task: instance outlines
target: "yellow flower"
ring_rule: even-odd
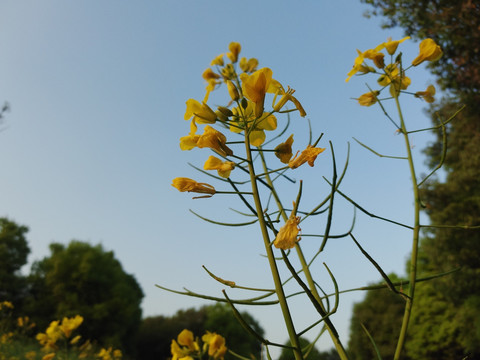
[[[377,101],[377,96],[379,95],[379,91],[372,91],[361,95],[358,99],[358,101],[361,106],[370,106],[376,103]]]
[[[204,165],[204,169],[207,170],[217,170],[220,177],[227,178],[229,177],[231,172],[235,167],[235,163],[230,161],[226,161],[224,162],[221,160],[213,156],[209,156],[207,160]]]
[[[212,185],[205,183],[199,183],[191,179],[182,177],[178,177],[172,180],[172,185],[176,188],[181,192],[192,192],[208,194],[213,195],[216,193],[215,189]]]
[[[192,120],[190,126],[190,131],[189,135],[180,138],[180,146],[181,150],[190,150],[196,147],[197,145],[198,140],[200,137],[200,135],[196,135],[197,127],[194,120]]]
[[[246,73],[250,73],[255,71],[258,65],[258,60],[255,58],[251,58],[247,60],[244,56],[240,60],[240,61],[239,65],[242,71]]]
[[[54,358],[56,354],[54,353],[49,353],[51,354],[47,354],[42,357],[42,360],[50,360]]]
[[[399,44],[410,38],[411,37],[407,36],[400,40],[398,40],[392,41],[391,37],[387,38],[387,42],[384,43],[384,45],[387,51],[390,55],[393,55],[396,51],[397,48]]]
[[[264,109],[264,102],[266,93],[269,89],[272,78],[272,70],[268,68],[263,68],[250,75],[245,74],[241,74],[242,86],[243,95],[255,104],[255,115],[257,118],[263,115]]]
[[[221,54],[219,55],[213,59],[210,65],[213,66],[215,65],[222,66],[224,65],[224,61],[223,58],[224,54]]]
[[[194,351],[199,350],[199,346],[198,345],[194,340],[194,334],[190,331],[186,329],[183,329],[177,337],[177,340],[180,345],[188,347],[189,350]]]
[[[217,117],[214,111],[205,103],[201,103],[194,99],[190,99],[186,101],[187,108],[184,117],[185,120],[189,120],[193,116],[196,123],[201,124],[210,124],[215,123]]]
[[[78,343],[81,338],[81,337],[82,336],[78,335],[74,337],[70,342],[71,345],[73,345],[77,343]]]
[[[383,60],[384,54],[379,52],[384,48],[384,44],[380,44],[374,49],[370,49],[363,52],[357,49],[358,55],[355,60],[352,69],[348,72],[346,82],[348,82],[352,76],[358,72],[363,73],[367,73],[376,70],[372,69],[364,64],[365,59],[369,59],[374,61],[375,65],[379,68],[384,68],[384,62]]]
[[[374,49],[370,49],[365,51],[363,54],[364,58],[372,60],[377,68],[381,69],[385,67],[384,58],[384,54],[378,51],[383,48],[383,44],[381,44]]]
[[[13,309],[14,308],[13,304],[9,301],[2,301],[4,302],[0,302],[0,310],[2,310],[2,307]]]
[[[241,46],[240,43],[236,42],[232,42],[229,44],[229,48],[230,52],[227,53],[227,57],[229,58],[232,63],[236,63],[238,60],[238,56],[241,50]]]
[[[317,156],[325,150],[325,148],[317,148],[310,145],[308,145],[306,149],[302,151],[300,155],[296,154],[296,155],[293,159],[289,161],[288,165],[291,169],[295,169],[302,165],[306,162],[312,167],[314,166],[314,160],[315,162]]]
[[[36,352],[34,351],[30,351],[26,353],[25,354],[24,356],[26,360],[35,360],[36,358]]]
[[[246,109],[236,107],[232,109],[233,115],[233,119],[230,123],[230,130],[235,133],[239,133],[254,126],[254,129],[248,131],[249,135],[248,139],[251,145],[256,146],[261,146],[266,139],[265,130],[270,131],[277,129],[277,120],[275,116],[264,112],[261,118],[257,118],[254,112],[254,105],[252,102],[248,101]]]
[[[211,127],[207,125],[204,130],[204,132],[198,139],[196,145],[197,147],[202,148],[208,147],[216,151],[223,156],[233,155],[233,151],[226,145],[226,139],[225,135]]]
[[[82,323],[84,318],[79,315],[76,315],[76,316],[72,318],[68,318],[64,317],[60,326],[61,331],[63,332],[66,338],[69,338],[73,330],[77,329]]]
[[[214,79],[215,80],[220,78],[220,75],[216,73],[215,74],[211,68],[208,68],[203,72],[202,77],[207,81]]]
[[[280,229],[274,241],[274,247],[285,250],[293,248],[297,242],[301,239],[298,234],[300,230],[299,225],[300,221],[300,217],[297,217],[295,213],[292,211],[291,215],[285,224]],[[295,202],[294,205],[295,208]]]
[[[289,136],[289,138],[283,143],[282,143],[275,147],[275,155],[279,158],[282,163],[287,164],[290,160],[293,155],[292,150],[292,145],[294,141],[293,136],[293,134]]]
[[[288,87],[287,91],[285,92],[281,86],[281,84],[279,88],[279,93],[282,94],[282,97],[274,107],[274,111],[280,111],[286,103],[287,101],[291,101],[295,104],[296,108],[300,113],[300,116],[305,117],[306,113],[301,104],[293,95],[294,94],[295,90]]]
[[[227,351],[226,343],[225,338],[218,334],[207,331],[202,337],[202,341],[208,346],[208,355],[214,358],[214,359],[218,359],[223,360],[224,356]]]
[[[419,54],[412,62],[412,66],[416,66],[427,60],[428,61],[435,61],[441,58],[443,53],[439,45],[436,44],[434,40],[429,38],[422,40],[419,46]]]
[[[116,348],[113,352],[113,357],[116,359],[121,359],[123,355],[122,354],[121,350],[117,349]]]
[[[227,80],[227,88],[230,96],[233,101],[236,101],[240,98],[238,90],[234,84],[231,80]]]
[[[433,85],[429,85],[426,90],[427,91],[420,91],[415,93],[415,97],[422,98],[427,102],[429,103],[433,103],[435,101],[434,96],[436,92],[436,90],[434,86]]]

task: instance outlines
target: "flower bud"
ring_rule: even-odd
[[[239,94],[238,90],[234,84],[231,80],[227,80],[227,86],[229,94],[233,101],[237,101],[239,98]]]

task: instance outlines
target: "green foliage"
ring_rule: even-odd
[[[30,278],[31,284],[31,300],[27,305],[25,310],[36,321],[40,328],[47,327],[46,319],[60,319],[66,316],[82,315],[85,320],[80,331],[83,338],[97,339],[102,344],[117,347],[128,352],[133,352],[136,333],[141,320],[141,310],[140,306],[143,296],[143,292],[134,277],[124,271],[120,263],[114,256],[113,252],[104,250],[101,245],[93,246],[87,243],[73,240],[67,247],[61,244],[55,243],[50,245],[51,255],[34,264]]]
[[[140,360],[167,359],[170,355],[170,349],[171,341],[176,338],[183,329],[187,329],[191,331],[197,336],[201,337],[206,331],[215,332],[225,337],[227,348],[240,355],[248,357],[252,354],[259,358],[261,347],[259,342],[245,331],[234,316],[228,305],[216,304],[217,305],[204,306],[197,310],[192,308],[187,310],[181,310],[171,317],[160,316],[144,318],[139,331],[137,357]],[[246,322],[261,335],[263,335],[263,330],[255,319],[249,313],[243,312],[241,314]],[[224,359],[235,359],[228,352]]]
[[[10,301],[18,304],[23,296],[25,285],[25,278],[19,274],[19,270],[27,263],[27,257],[30,252],[25,235],[28,231],[27,227],[19,225],[5,218],[0,218],[0,301]]]
[[[376,352],[374,346],[362,327],[362,323],[373,338],[382,358],[387,359],[393,358],[402,321],[405,304],[405,300],[397,294],[385,288],[386,289],[370,290],[366,293],[364,300],[354,305],[350,327],[350,337],[348,345],[348,351],[352,358],[358,360],[368,360],[377,358]],[[394,282],[401,280],[394,273],[388,276]]]

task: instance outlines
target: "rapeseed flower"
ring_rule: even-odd
[[[197,147],[202,148],[208,147],[216,151],[223,156],[232,155],[233,151],[226,145],[226,139],[225,135],[211,127],[207,125],[204,129],[204,133],[198,138],[196,145]]]
[[[370,106],[376,103],[377,101],[377,96],[378,96],[380,92],[378,91],[372,91],[361,95],[358,99],[358,101],[361,106]]]
[[[417,92],[414,94],[415,96],[416,97],[424,99],[427,103],[432,103],[435,101],[434,96],[436,92],[436,90],[434,86],[433,85],[429,85],[425,91],[421,91]]]
[[[278,83],[278,93],[282,95],[282,96],[278,102],[274,106],[274,111],[280,111],[286,103],[288,101],[292,101],[302,117],[306,117],[306,113],[303,107],[299,101],[292,94],[296,91],[295,90],[288,87],[287,91],[284,91],[283,87]]]
[[[272,70],[268,68],[262,68],[249,75],[245,73],[241,74],[240,76],[242,83],[242,91],[244,96],[249,100],[254,103],[255,115],[258,118],[262,116],[264,111],[264,105],[265,97],[267,92],[274,92],[278,90],[274,88],[270,88],[270,84],[272,83]]]
[[[428,38],[421,41],[419,45],[419,54],[412,62],[412,66],[417,66],[425,61],[435,61],[441,58],[443,53],[439,45],[437,45],[433,39]]]
[[[301,152],[300,155],[296,154],[294,158],[289,161],[288,165],[291,169],[295,169],[307,162],[312,168],[313,166],[317,156],[325,150],[325,148],[319,148],[308,145],[306,149]]]
[[[240,43],[236,42],[232,42],[229,44],[229,48],[230,52],[227,53],[227,57],[229,58],[232,63],[236,63],[238,60],[238,56],[241,50],[241,46]]]
[[[191,119],[193,117],[194,121],[199,124],[212,124],[216,122],[217,117],[214,111],[204,102],[200,103],[200,102],[194,99],[189,99],[186,103],[187,107],[184,115],[184,119],[187,120]]]
[[[172,180],[172,185],[176,188],[181,192],[192,192],[206,194],[214,195],[216,193],[215,189],[212,185],[205,183],[199,183],[194,180],[188,178],[182,177],[178,177]]]
[[[81,325],[83,321],[83,317],[79,315],[75,315],[77,316],[70,318],[64,317],[60,326],[59,327],[62,332],[67,340],[71,335],[71,333]]]
[[[292,150],[292,145],[294,141],[293,136],[293,134],[289,136],[289,137],[286,141],[276,146],[274,150],[275,150],[275,155],[279,158],[282,163],[287,164],[288,164],[293,155]]]
[[[235,163],[230,161],[225,161],[225,162],[213,156],[209,156],[207,160],[204,165],[204,169],[207,170],[217,170],[217,171],[220,177],[227,178],[229,177],[231,172],[235,167]]]
[[[241,57],[239,65],[241,70],[246,73],[251,73],[255,71],[258,66],[259,63],[257,59],[255,58],[251,58],[247,60],[245,57]]]
[[[282,226],[277,234],[273,244],[275,247],[283,250],[287,250],[293,248],[300,239],[299,234],[300,229],[298,225],[299,225],[300,221],[300,217],[297,217],[295,212],[293,210],[290,216],[286,223]],[[295,202],[294,207],[295,209]]]
[[[224,356],[227,351],[226,343],[225,338],[218,334],[207,331],[202,337],[202,341],[204,342],[204,346],[208,347],[208,355],[214,359],[217,360],[217,359],[222,360],[224,359]]]
[[[386,42],[383,44],[389,54],[392,55],[395,53],[399,44],[410,38],[411,37],[407,36],[400,40],[397,40],[393,41],[390,36],[387,38],[387,42]]]

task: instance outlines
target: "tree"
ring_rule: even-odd
[[[259,341],[251,335],[247,333],[236,319],[228,305],[218,303],[214,305],[204,306],[197,310],[193,308],[185,310],[181,310],[171,317],[159,316],[144,319],[139,332],[137,358],[143,360],[165,359],[171,357],[170,346],[172,340],[177,338],[178,334],[185,328],[193,332],[195,336],[200,337],[208,331],[217,333],[225,337],[227,348],[242,356],[249,357],[251,353],[258,358],[261,350],[261,345]],[[253,317],[246,312],[241,312],[243,318],[258,334],[263,335],[264,331]],[[224,359],[234,359],[233,355],[227,354]]]
[[[25,235],[29,229],[25,226],[18,225],[14,222],[5,218],[0,218],[0,301],[9,301],[15,304],[16,308],[20,304],[24,297],[25,279],[19,272],[22,267],[27,263],[27,258],[30,251]]]
[[[431,37],[443,48],[444,56],[437,62],[432,62],[429,66],[438,77],[439,83],[450,96],[430,109],[433,122],[438,125],[438,117],[446,119],[459,108],[459,102],[467,106],[447,127],[448,149],[444,164],[446,178],[444,182],[434,179],[427,183],[421,194],[428,215],[432,224],[457,225],[480,225],[480,67],[480,2],[468,0],[361,0],[374,7],[370,14],[383,16],[388,20],[383,26],[388,28],[399,26],[409,35],[415,39]],[[480,230],[461,230],[449,228],[432,228],[425,232],[420,246],[421,258],[419,269],[425,273],[437,273],[459,268],[457,272],[426,285],[420,285],[417,294],[424,297],[419,299],[413,309],[411,335],[407,343],[408,354],[415,359],[442,359],[459,358],[480,359],[480,260]],[[435,140],[425,151],[428,163],[432,168],[438,164],[441,158],[443,145],[441,131]]]
[[[368,331],[373,338],[382,358],[386,359],[393,358],[401,326],[405,303],[404,298],[386,288],[385,289],[369,290],[366,294],[364,300],[354,305],[352,315],[350,327],[350,336],[348,346],[348,352],[355,360],[368,360],[377,358],[376,350],[362,326],[363,325]],[[392,282],[396,282],[400,280],[394,273],[388,276]],[[382,282],[375,285],[384,284]]]
[[[31,299],[25,310],[37,323],[42,328],[47,326],[49,321],[79,314],[85,319],[79,330],[84,339],[94,339],[107,346],[114,346],[130,353],[134,350],[136,335],[141,319],[141,310],[140,306],[143,295],[142,291],[134,276],[126,273],[112,251],[105,251],[101,245],[94,246],[82,241],[72,241],[67,246],[57,243],[50,244],[51,255],[33,265],[30,278],[31,288]]]

